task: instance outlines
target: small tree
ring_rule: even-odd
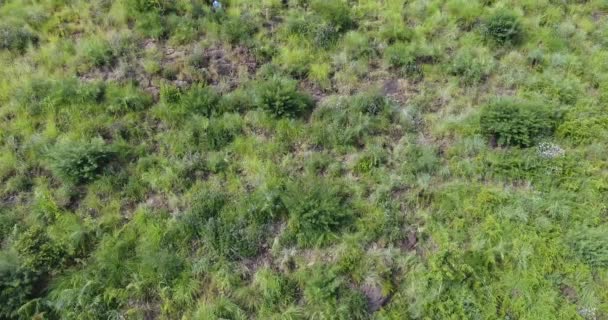
[[[545,106],[533,103],[513,100],[501,100],[487,106],[482,110],[480,120],[481,131],[495,140],[498,145],[505,146],[511,146],[528,147],[534,144],[538,138],[552,134],[555,127],[555,120],[551,112]]]
[[[311,97],[306,94],[302,93],[297,90],[297,83],[293,80],[278,78],[274,78],[257,87],[256,102],[257,106],[276,117],[297,117],[310,109],[313,105],[313,101]]]
[[[115,156],[115,152],[101,142],[91,142],[93,143],[59,145],[51,154],[51,167],[59,177],[67,182],[74,183],[84,183],[89,182],[95,179],[102,173],[104,169]]]

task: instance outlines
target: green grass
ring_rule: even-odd
[[[608,100],[608,5],[605,1],[457,0],[288,0],[222,0],[223,10],[215,13],[206,0],[50,1],[0,0],[0,319],[582,319],[608,318],[608,118],[605,105]]]

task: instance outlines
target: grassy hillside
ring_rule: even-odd
[[[0,0],[0,319],[608,319],[608,1],[599,0],[222,0],[223,9],[215,12],[205,0]]]

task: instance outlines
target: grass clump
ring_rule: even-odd
[[[297,90],[297,82],[289,79],[275,77],[259,85],[256,89],[256,95],[255,97],[257,106],[266,112],[276,117],[283,117],[294,118],[303,115],[313,107],[313,99],[308,95]]]
[[[480,120],[481,132],[488,136],[500,146],[508,146],[529,147],[535,144],[540,138],[552,135],[556,125],[556,121],[552,113],[548,107],[537,103],[517,100],[503,99],[487,105],[481,112]]]

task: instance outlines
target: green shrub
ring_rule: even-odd
[[[509,11],[501,10],[489,17],[485,23],[485,36],[489,39],[500,45],[515,45],[520,43],[523,39],[523,29],[518,17]]]
[[[107,40],[98,38],[94,38],[86,40],[82,44],[82,53],[81,51],[82,58],[86,63],[93,67],[101,67],[112,64],[115,58],[114,53],[110,44]]]
[[[20,267],[16,258],[9,255],[1,254],[0,257],[0,301],[3,301],[0,305],[0,318],[5,319],[18,319],[18,309],[29,301],[38,278],[37,274],[26,268]]]
[[[38,41],[38,36],[25,27],[19,27],[12,25],[2,23],[4,24],[0,24],[0,49],[14,50],[22,53],[26,49],[28,45],[32,44],[36,44]]]
[[[263,110],[276,117],[296,117],[301,115],[310,110],[313,105],[313,101],[310,96],[297,90],[297,82],[293,80],[275,77],[261,84],[256,90],[256,105]]]
[[[320,16],[337,32],[344,32],[354,27],[355,23],[351,16],[350,7],[344,2],[339,0],[333,1],[316,0],[312,3],[311,7],[314,12]]]
[[[514,100],[500,100],[486,106],[481,112],[480,123],[482,133],[492,138],[499,146],[511,146],[528,147],[534,144],[539,138],[551,135],[555,129],[556,122],[552,113],[546,106],[531,102]]]
[[[153,101],[152,97],[148,94],[132,84],[124,86],[110,86],[107,91],[107,96],[110,103],[107,109],[108,111],[121,114],[130,112],[143,111],[152,105]]]
[[[290,185],[284,200],[289,216],[287,235],[288,239],[294,239],[299,246],[306,247],[322,246],[328,243],[336,237],[338,232],[348,226],[353,218],[353,214],[350,208],[349,201],[349,195],[340,186],[310,178],[311,180],[304,181]]]
[[[351,105],[354,111],[362,113],[367,115],[374,116],[387,112],[390,112],[390,104],[387,98],[378,92],[373,91],[371,92],[365,92],[357,95],[353,97],[351,101]]]
[[[42,227],[36,226],[29,229],[22,234],[15,244],[15,247],[22,261],[22,265],[29,269],[42,273],[50,271],[60,266],[66,257],[66,253],[64,249],[49,237]]]
[[[209,117],[218,114],[219,110],[220,96],[215,90],[207,86],[195,85],[182,95],[180,103],[182,105],[186,112],[191,112]]]
[[[168,0],[125,0],[125,6],[129,9],[139,13],[151,12],[164,13],[170,12],[170,11],[175,9],[176,1]]]
[[[225,39],[232,44],[244,43],[251,39],[257,30],[257,26],[254,17],[247,14],[245,14],[238,17],[233,17],[229,18],[226,22],[222,24],[222,33]]]
[[[34,78],[30,80],[16,91],[15,99],[19,106],[24,107],[31,115],[36,115],[42,112],[73,105],[88,104],[98,104],[104,102],[106,91],[106,85],[101,82],[85,83],[73,78],[55,80],[51,80]]]
[[[218,150],[226,146],[233,141],[236,136],[242,131],[242,121],[239,115],[235,114],[226,114],[221,118],[214,118],[210,121],[208,126],[205,131],[206,135],[205,138],[208,148],[212,150]]]
[[[459,76],[465,85],[471,85],[482,82],[489,75],[492,70],[493,64],[492,58],[490,55],[477,52],[470,50],[462,50],[457,53],[452,62],[449,68],[451,74]]]
[[[385,60],[387,61],[390,66],[398,68],[407,66],[415,63],[416,58],[411,49],[410,46],[405,43],[399,42],[387,47],[384,53]]]
[[[84,183],[92,181],[102,174],[107,165],[115,158],[115,152],[109,147],[98,141],[88,143],[81,143],[63,144],[56,147],[50,154],[51,162],[51,166],[55,173],[66,182],[75,183]]]
[[[605,227],[601,227],[597,228],[584,228],[573,233],[570,237],[570,245],[573,251],[586,263],[592,267],[600,268],[608,266],[608,229]]]
[[[355,290],[349,286],[348,280],[344,275],[340,274],[335,266],[322,265],[318,265],[313,268],[306,271],[299,275],[302,279],[303,293],[307,306],[307,310],[311,310],[308,318],[333,319],[367,319],[369,315],[368,302],[362,293]]]
[[[288,305],[293,302],[297,292],[296,291],[297,287],[282,275],[274,272],[268,268],[263,268],[256,272],[253,279],[253,284],[257,291],[261,295],[262,307],[266,310],[280,311],[280,307]]]

